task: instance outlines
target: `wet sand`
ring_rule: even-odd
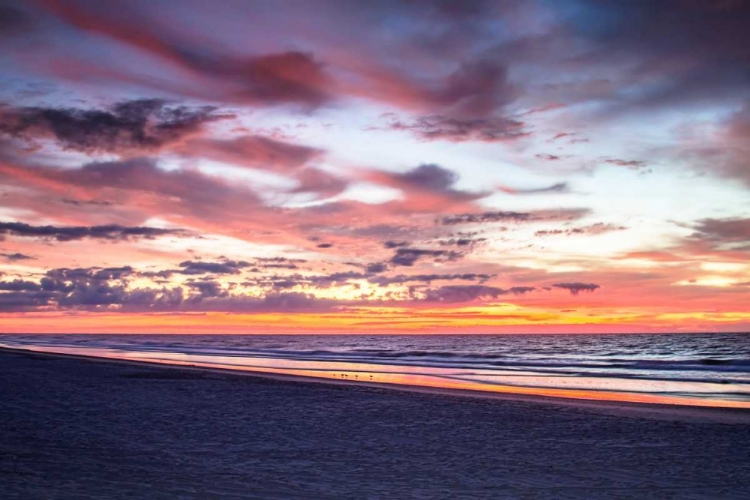
[[[230,373],[0,351],[0,483],[3,498],[527,498],[750,499],[750,419],[745,412],[576,403],[528,398],[497,398],[395,390],[349,384],[313,383]]]

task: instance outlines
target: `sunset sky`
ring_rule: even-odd
[[[105,1],[0,1],[0,328],[2,332],[101,332],[366,333],[748,331],[750,324],[750,3],[742,0],[606,1],[255,1],[225,0]]]

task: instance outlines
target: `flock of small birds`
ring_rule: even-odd
[[[349,379],[350,377],[350,375],[343,373],[341,374],[333,374],[334,377],[338,377],[339,376],[343,379]],[[369,375],[369,381],[373,381],[374,380],[373,375]],[[359,375],[354,375],[354,379],[357,380],[359,380]]]

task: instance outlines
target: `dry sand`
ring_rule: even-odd
[[[543,400],[495,399],[259,378],[240,375],[0,351],[0,499],[68,498],[364,498],[621,499],[750,499],[750,418],[744,413],[626,407],[604,404],[566,404]]]

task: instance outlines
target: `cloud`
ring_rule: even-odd
[[[745,248],[750,248],[750,218],[727,218],[721,219],[709,218],[699,220],[688,226],[696,231],[690,237],[690,239],[709,243],[720,248],[722,247],[745,246]]]
[[[707,172],[741,182],[746,186],[750,186],[750,139],[750,97],[740,109],[718,123],[716,132],[712,135],[699,128],[693,131],[685,140],[689,145],[675,151],[674,155],[677,159],[686,160],[696,169],[701,172]]]
[[[134,273],[134,269],[130,266],[122,266],[120,267],[113,267],[98,269],[93,270],[92,278],[98,280],[119,280],[129,276]]]
[[[506,106],[516,100],[520,94],[520,89],[508,80],[508,69],[494,57],[467,57],[455,70],[444,76],[434,76],[430,82],[393,73],[382,69],[364,72],[364,88],[372,87],[366,94],[368,98],[389,102],[414,112],[414,116],[403,119],[392,113],[384,113],[385,124],[381,127],[371,127],[375,130],[407,131],[422,141],[477,142],[501,142],[514,140],[529,135],[524,123],[509,116],[505,110]]]
[[[101,206],[103,207],[108,206],[112,206],[113,204],[112,202],[101,200],[79,200],[67,198],[64,198],[59,201],[66,204],[76,206]]]
[[[643,161],[637,160],[610,159],[603,159],[604,163],[614,165],[631,169],[636,170],[647,167],[647,163]]]
[[[424,302],[458,303],[471,302],[477,300],[495,299],[503,295],[511,294],[516,295],[522,295],[536,289],[533,287],[515,287],[507,289],[481,285],[447,285],[435,289],[431,289],[424,292]]]
[[[541,160],[550,161],[556,161],[561,159],[561,156],[557,155],[549,154],[536,154],[535,157]],[[553,139],[557,139],[560,134],[557,134]]]
[[[315,194],[317,198],[329,198],[342,193],[349,185],[348,181],[340,177],[331,174],[321,169],[310,167],[306,167],[296,172],[294,177],[299,184],[288,192],[292,193],[301,194]]]
[[[588,292],[592,292],[601,287],[600,285],[587,283],[571,282],[565,283],[558,283],[551,285],[554,287],[564,289],[569,291],[573,295],[577,295],[583,291]]]
[[[319,298],[306,294],[269,292],[262,296],[246,295],[230,295],[229,290],[216,281],[208,280],[189,280],[181,286],[154,288],[128,288],[125,274],[117,275],[112,270],[92,268],[60,269],[49,270],[39,283],[23,281],[0,282],[0,290],[9,290],[0,294],[0,311],[24,311],[38,309],[79,309],[91,311],[119,311],[130,312],[163,311],[183,312],[194,311],[253,312],[296,312],[329,311],[347,303],[343,301]],[[210,272],[220,272],[214,267],[209,265]],[[283,287],[283,283],[278,280],[276,288]],[[147,273],[133,272],[142,277]]]
[[[626,0],[602,3],[586,0],[580,4],[584,16],[577,22],[568,23],[581,41],[592,45],[584,61],[591,67],[603,67],[633,63],[620,85],[621,109],[646,109],[652,112],[657,108],[665,108],[741,95],[747,84],[746,75],[736,68],[746,67],[750,59],[747,49],[749,38],[746,24],[750,21],[750,6],[745,2],[684,2],[677,0],[658,2],[633,2]],[[583,19],[609,19],[595,30],[590,29]],[[640,92],[624,92],[627,87]]]
[[[179,154],[191,157],[203,157],[233,165],[283,172],[296,169],[324,153],[318,149],[257,135],[247,135],[230,139],[220,139],[202,138],[192,139],[176,149]]]
[[[193,81],[184,82],[182,86],[175,84],[169,86],[173,92],[188,86],[191,94],[199,94],[210,101],[219,98],[236,102],[260,105],[295,104],[310,108],[314,108],[333,100],[330,91],[336,84],[325,72],[322,65],[309,53],[292,51],[247,57],[243,57],[222,53],[223,48],[195,42],[189,35],[171,30],[155,23],[148,16],[118,15],[111,11],[82,7],[71,2],[58,2],[49,0],[42,2],[47,8],[61,19],[81,30],[105,37],[130,46],[163,61],[176,65],[191,74]],[[202,86],[196,83],[203,79]]]
[[[0,311],[11,312],[21,312],[30,311],[49,306],[54,297],[53,293],[42,291],[37,292],[19,291],[13,291],[15,292],[0,293]]]
[[[532,212],[498,211],[491,211],[476,213],[466,213],[446,216],[441,219],[441,224],[446,225],[477,224],[504,222],[512,222],[519,223],[524,222],[547,221],[555,220],[570,221],[579,219],[588,215],[591,211],[588,209],[559,209],[557,210],[543,210]]]
[[[297,259],[289,259],[279,257],[281,258],[272,258],[258,259],[255,265],[260,268],[267,269],[285,269],[294,270],[299,269],[298,263],[306,262],[305,260]]]
[[[401,274],[393,276],[374,276],[368,277],[368,282],[382,286],[386,286],[394,284],[400,284],[412,282],[425,282],[429,283],[435,281],[450,281],[457,280],[485,282],[493,277],[493,275],[480,273],[456,273],[452,274],[428,274],[406,275]]]
[[[496,61],[487,59],[481,59],[464,63],[446,79],[444,87],[430,94],[431,100],[445,110],[450,116],[463,118],[472,117],[485,117],[514,99],[518,94],[518,89],[508,81],[507,69]]]
[[[33,226],[25,223],[15,222],[0,222],[0,235],[10,235],[18,237],[25,237],[51,239],[61,242],[80,240],[85,238],[121,241],[141,238],[148,239],[164,236],[183,236],[187,233],[181,229],[168,229],[149,227],[127,227],[114,224],[97,226]]]
[[[452,261],[461,258],[464,254],[460,252],[441,250],[434,250],[410,248],[397,248],[395,253],[389,262],[394,265],[399,266],[412,266],[419,260],[427,258],[433,258],[439,261]]]
[[[40,291],[42,288],[40,284],[33,282],[16,279],[16,280],[9,282],[0,282],[0,290],[9,291]]]
[[[25,260],[36,260],[36,258],[19,252],[12,253],[0,253],[0,255],[10,262]]]
[[[155,150],[199,131],[205,124],[235,116],[217,112],[217,108],[210,106],[193,108],[171,105],[161,99],[141,99],[117,103],[109,109],[47,108],[38,107],[0,108],[0,133],[27,140],[54,137],[63,148],[90,153],[98,153]]]
[[[513,188],[506,186],[500,186],[499,189],[507,194],[516,195],[531,195],[538,194],[561,193],[566,193],[570,191],[569,186],[567,182],[559,182],[546,187],[538,188],[526,188],[528,189]]]
[[[22,34],[31,28],[33,22],[30,16],[25,12],[9,4],[0,4],[0,38],[5,37]]]
[[[465,119],[455,118],[439,115],[430,115],[416,118],[410,121],[392,119],[383,127],[388,130],[412,132],[419,139],[427,141],[442,140],[452,142],[466,142],[470,141],[483,142],[502,142],[514,140],[529,135],[523,122],[507,118],[485,118]]]
[[[389,240],[384,242],[384,247],[388,249],[391,249],[405,247],[409,246],[409,242],[407,241],[399,241]]]
[[[121,161],[91,163],[75,169],[17,166],[0,164],[0,172],[6,173],[6,178],[28,189],[34,187],[40,189],[47,196],[51,193],[70,197],[70,193],[77,192],[80,198],[92,198],[101,196],[118,200],[118,205],[126,206],[144,219],[152,216],[161,217],[165,214],[178,214],[197,229],[215,227],[214,231],[230,230],[234,222],[238,221],[240,213],[252,213],[259,216],[249,221],[247,217],[241,217],[244,231],[248,229],[248,223],[256,219],[258,225],[267,224],[279,215],[264,208],[264,204],[258,194],[246,185],[216,176],[208,175],[193,169],[162,169],[155,159],[148,158],[135,158]]]
[[[465,236],[461,237],[452,237],[445,239],[437,240],[437,243],[441,246],[447,246],[468,247],[472,247],[478,245],[487,241],[487,238],[482,238],[468,237]]]
[[[597,235],[617,231],[627,230],[627,227],[613,224],[600,223],[596,223],[591,225],[561,229],[541,230],[534,232],[535,236],[540,237],[548,236],[565,235],[569,236],[574,235]]]
[[[365,268],[366,272],[369,273],[381,273],[386,271],[388,266],[384,263],[369,263]]]
[[[181,269],[174,271],[183,274],[190,275],[207,274],[236,274],[240,273],[242,269],[250,266],[250,262],[227,260],[220,262],[192,261],[185,261],[178,264]]]
[[[260,297],[250,296],[234,296],[223,298],[202,300],[199,304],[192,306],[195,310],[204,311],[214,311],[244,313],[269,313],[273,312],[288,313],[311,313],[332,312],[349,304],[351,302],[317,297],[313,295],[297,292],[274,292]]]
[[[194,281],[185,284],[190,288],[197,290],[203,298],[207,298],[224,297],[228,296],[228,292],[222,288],[221,284],[215,281]]]
[[[402,190],[409,197],[413,198],[415,204],[427,208],[440,205],[445,202],[470,202],[488,196],[490,192],[470,192],[459,190],[454,187],[459,179],[459,175],[452,171],[435,164],[424,164],[402,173],[394,173],[377,171],[369,173],[369,180]]]

